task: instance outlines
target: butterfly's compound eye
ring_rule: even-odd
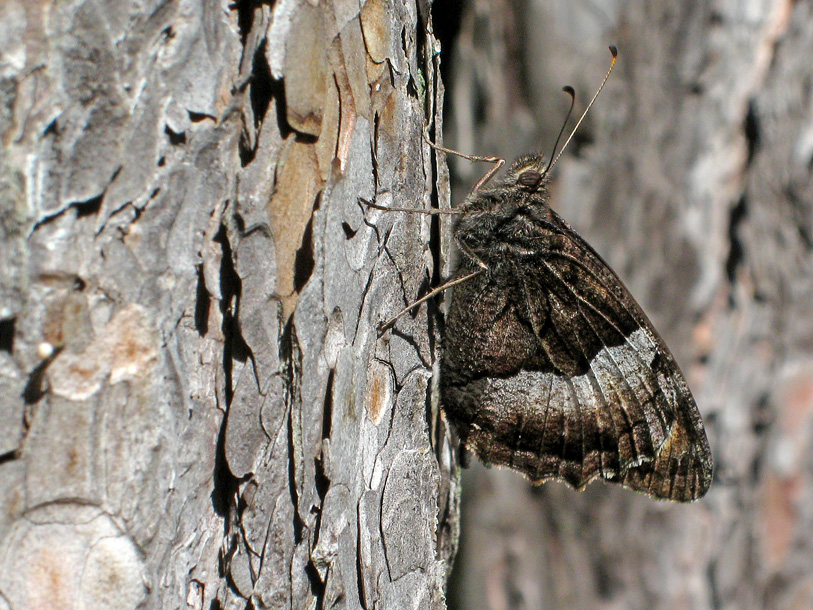
[[[537,171],[528,170],[521,173],[516,182],[520,185],[528,187],[536,187],[541,182],[542,174]]]

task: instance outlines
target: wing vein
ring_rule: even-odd
[[[557,279],[564,289],[602,318],[623,337],[627,338],[617,325],[600,310],[581,295],[572,290],[569,285],[549,262],[543,258],[542,262],[553,276]],[[636,367],[634,373],[647,393],[647,402],[651,403],[663,429],[664,437],[668,434],[669,426],[658,406],[654,391],[650,388],[645,378]],[[611,353],[607,350],[628,389],[634,395],[636,394],[626,380],[627,375],[620,368]],[[649,367],[649,363],[645,362],[637,349],[631,349],[631,353],[643,368]],[[582,313],[582,317],[587,321],[600,343],[606,348],[608,347],[602,339],[588,317]],[[641,328],[647,331],[646,326],[643,326],[636,320]],[[660,346],[654,344],[655,350],[661,350]],[[584,266],[580,265],[583,269],[587,270]]]

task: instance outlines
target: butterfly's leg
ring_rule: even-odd
[[[417,306],[454,285],[462,283],[479,275],[488,269],[487,264],[474,254],[468,247],[463,244],[459,244],[461,250],[475,262],[476,262],[479,268],[473,272],[461,277],[450,280],[437,287],[416,301],[407,306],[392,318],[385,323],[379,326],[379,336],[388,329],[392,327],[397,320]]]
[[[370,208],[376,209],[389,212],[403,212],[416,213],[430,215],[435,215],[454,214],[459,213],[459,210],[453,208],[449,209],[444,209],[432,208],[428,209],[406,208],[396,208],[386,207],[360,197],[357,197],[358,202]]]
[[[466,281],[484,272],[485,268],[480,268],[473,272],[464,276],[451,280],[437,287],[416,301],[407,306],[392,318],[385,323],[379,326],[379,335],[383,334],[385,331],[393,326],[397,320],[417,306],[430,299],[441,292],[455,285]]]
[[[494,162],[495,164],[475,185],[471,192],[473,193],[476,192],[492,178],[506,162],[505,159],[499,158],[487,158],[483,160],[488,160]]]
[[[489,181],[499,170],[505,163],[505,159],[489,156],[468,155],[455,150],[446,148],[436,144],[430,140],[424,135],[427,143],[433,148],[442,152],[460,157],[470,161],[475,161],[493,163],[494,165],[475,185],[471,192],[475,192]]]
[[[464,254],[465,254],[483,270],[487,270],[488,268],[487,264],[481,259],[472,251],[470,247],[463,243],[459,240],[456,240],[458,246]]]

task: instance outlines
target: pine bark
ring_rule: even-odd
[[[437,347],[436,312],[424,306],[380,339],[376,327],[444,274],[439,224],[421,215],[389,214],[366,207],[358,198],[406,208],[448,205],[448,181],[422,137],[440,127],[443,88],[438,78],[439,57],[427,3],[292,1],[108,3],[93,0],[43,4],[17,0],[0,5],[0,155],[0,388],[0,608],[444,608],[443,589],[457,536],[457,481],[449,441],[430,388]]]

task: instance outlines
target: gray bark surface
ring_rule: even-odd
[[[540,148],[548,154],[569,102],[560,89],[565,83],[577,87],[577,113],[591,97],[611,59],[606,45],[618,44],[619,61],[609,83],[555,171],[552,205],[603,255],[625,281],[669,344],[689,381],[704,418],[716,464],[715,480],[706,498],[692,505],[666,505],[609,485],[592,484],[581,494],[554,483],[535,488],[515,473],[476,466],[464,475],[461,547],[450,591],[451,609],[570,608],[813,608],[813,461],[813,273],[813,137],[813,23],[810,3],[660,2],[468,2],[463,10],[448,86],[447,143],[462,152],[509,157]],[[459,201],[483,170],[464,161],[453,165],[459,186],[453,199]]]
[[[360,205],[358,198],[406,208],[448,205],[448,185],[421,133],[440,121],[439,60],[427,3],[368,0],[364,2],[103,2],[99,0],[41,3],[18,0],[0,4],[0,241],[0,608],[443,608],[446,577],[456,540],[458,494],[453,453],[430,388],[438,328],[424,306],[379,340],[375,328],[442,275],[439,224],[419,214],[389,214]]]

